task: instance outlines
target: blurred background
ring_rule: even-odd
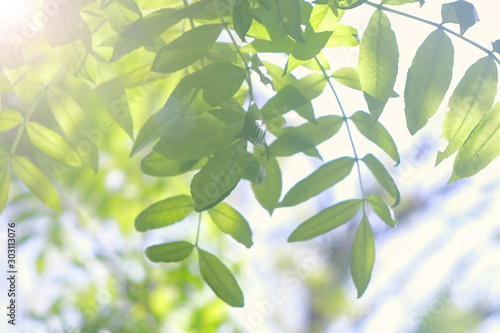
[[[396,140],[402,159],[398,167],[375,146],[360,136],[353,138],[360,155],[370,151],[378,155],[392,173],[402,194],[402,203],[394,212],[400,224],[392,230],[374,216],[369,216],[376,238],[376,260],[370,284],[361,299],[356,299],[356,292],[349,273],[350,248],[360,217],[328,234],[307,242],[288,244],[285,240],[298,224],[333,203],[359,195],[357,178],[352,175],[330,190],[296,207],[276,209],[272,217],[258,205],[247,182],[241,182],[227,201],[247,218],[254,232],[254,247],[246,249],[218,231],[207,215],[203,219],[200,245],[221,257],[234,273],[244,292],[246,306],[241,309],[228,308],[200,279],[195,255],[178,264],[154,264],[145,259],[144,250],[148,245],[175,240],[195,240],[197,218],[194,214],[181,223],[143,235],[135,231],[133,224],[137,214],[152,203],[179,193],[189,193],[189,181],[194,173],[167,179],[155,178],[142,174],[139,155],[129,159],[132,142],[118,126],[103,131],[102,124],[108,116],[96,109],[97,102],[80,98],[80,103],[94,128],[100,151],[99,171],[96,175],[89,169],[61,169],[53,172],[64,210],[62,216],[42,206],[18,180],[11,184],[8,207],[0,214],[0,248],[6,251],[6,223],[16,222],[18,258],[18,324],[15,329],[2,320],[0,326],[2,332],[304,332],[500,332],[500,161],[495,161],[473,178],[446,185],[451,172],[452,158],[434,168],[436,152],[447,144],[439,138],[446,102],[424,129],[412,137],[406,130],[402,98],[391,98],[380,120]],[[117,71],[127,78],[124,84],[137,130],[150,113],[163,105],[167,93],[176,84],[149,77],[146,69],[152,62],[152,54],[137,49]],[[406,72],[418,46],[432,30],[428,26],[388,13],[396,33],[401,53],[399,75],[395,90],[402,96]],[[487,47],[500,36],[499,5],[495,2],[473,2],[482,20],[467,32],[466,36]],[[283,174],[283,193],[319,166],[321,161],[299,155],[279,160]],[[455,65],[451,91],[468,67],[484,54],[460,40],[452,38],[455,48]],[[325,161],[352,154],[344,128],[333,139],[318,147]],[[332,69],[357,65],[357,49],[336,49],[326,53]],[[403,5],[399,9],[439,22],[441,1],[431,1],[419,10],[417,4]],[[344,107],[349,114],[366,108],[358,92],[336,85]],[[342,23],[357,27],[361,36],[373,8],[365,6],[346,13]],[[317,116],[339,112],[332,96],[326,91],[314,103]],[[263,105],[271,92],[259,86],[256,93],[259,106]],[[372,193],[378,190],[370,173],[364,173],[364,181]],[[287,58],[274,55],[264,59],[283,66]],[[27,144],[21,147],[40,160],[44,157]],[[292,112],[287,118],[293,125],[303,121]],[[298,78],[307,73],[298,69],[293,72]],[[7,286],[6,279],[0,279],[3,293]],[[5,298],[2,294],[0,307],[6,309]],[[69,82],[77,90],[79,82]]]

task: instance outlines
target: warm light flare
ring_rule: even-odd
[[[21,23],[24,16],[25,17],[28,11],[30,2],[25,0],[0,0],[0,30],[3,31],[10,29]]]

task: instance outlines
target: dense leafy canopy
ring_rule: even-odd
[[[177,241],[149,246],[145,253],[152,262],[179,262],[188,259],[194,248],[197,252],[200,274],[217,296],[231,306],[244,306],[243,292],[229,268],[217,257],[199,247],[199,224],[209,216],[221,231],[249,249],[253,244],[251,221],[224,201],[241,181],[249,181],[255,198],[271,215],[276,208],[296,206],[335,186],[350,175],[357,174],[361,184],[358,198],[343,198],[301,223],[288,238],[289,242],[305,241],[324,234],[361,216],[351,250],[351,274],[360,298],[369,284],[375,257],[375,242],[367,211],[368,206],[387,226],[394,227],[397,222],[390,207],[396,206],[402,201],[396,183],[382,162],[371,152],[360,158],[351,132],[355,129],[364,137],[378,146],[397,164],[401,162],[396,143],[379,119],[389,99],[397,97],[393,87],[400,72],[398,42],[387,11],[416,19],[385,5],[403,5],[417,0],[385,0],[378,4],[363,0],[262,0],[134,1],[130,0],[56,2],[56,10],[50,14],[42,3],[41,12],[50,16],[30,35],[22,25],[9,27],[5,33],[7,40],[0,54],[0,84],[2,100],[0,118],[0,210],[7,204],[11,180],[16,176],[46,206],[58,212],[63,210],[58,193],[52,183],[61,178],[61,170],[73,169],[99,171],[99,145],[115,123],[127,134],[120,143],[133,141],[129,153],[142,157],[140,167],[144,174],[159,177],[172,177],[192,172],[189,195],[166,189],[163,200],[144,207],[135,220],[135,229],[141,232],[169,226],[185,219],[195,211],[199,214],[198,235],[195,242]],[[457,152],[450,182],[476,174],[500,154],[500,106],[493,106],[498,88],[499,40],[492,41],[492,52],[462,36],[480,19],[472,3],[459,0],[442,6],[442,23],[425,22],[436,27],[420,45],[407,72],[404,94],[406,124],[409,132],[414,135],[436,114],[450,87],[455,56],[451,35],[459,37],[485,52],[486,56],[472,64],[452,92],[443,124],[443,138],[449,141],[445,151],[438,154],[437,163]],[[326,161],[313,172],[298,182],[282,197],[281,159],[300,153],[322,160],[318,145],[335,140],[346,128],[354,154]],[[360,48],[357,67],[344,67],[331,72],[324,49],[340,47]],[[357,28],[340,23],[345,11],[371,5],[375,9],[360,38]],[[366,101],[366,110],[344,110],[334,86],[338,83],[358,91]],[[317,117],[312,101],[327,88],[332,92],[339,106],[329,108],[330,114]],[[391,198],[390,205],[378,193],[369,193],[363,188],[361,176],[362,164]],[[287,59],[278,65],[262,60],[269,53],[284,55]],[[272,95],[262,103],[256,94],[265,88],[272,89]],[[302,123],[289,125],[291,110],[301,117]],[[294,74],[297,68],[307,68],[308,74],[300,78]],[[148,100],[149,92],[162,100],[163,106]],[[88,109],[87,100],[100,105],[97,113]],[[448,23],[459,24],[459,34],[444,26]],[[46,70],[40,69],[47,63],[58,65]],[[35,57],[30,52],[34,44],[38,50]]]

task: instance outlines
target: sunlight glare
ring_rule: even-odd
[[[0,0],[0,30],[4,30],[10,28],[15,25],[20,23],[25,13],[27,12],[28,2],[24,0]]]

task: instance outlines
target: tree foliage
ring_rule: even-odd
[[[88,169],[98,172],[102,137],[114,123],[129,137],[114,144],[131,145],[130,154],[142,157],[140,168],[144,174],[159,177],[172,177],[193,171],[189,193],[175,193],[147,207],[135,219],[135,230],[142,232],[179,223],[194,212],[199,213],[199,224],[210,218],[220,230],[248,248],[253,245],[251,225],[240,211],[223,202],[241,181],[248,181],[256,199],[271,215],[275,209],[295,206],[316,196],[348,177],[359,177],[360,188],[357,197],[335,202],[297,226],[288,238],[289,242],[305,241],[330,231],[346,223],[359,223],[351,250],[351,274],[360,298],[369,284],[375,257],[375,242],[367,211],[371,209],[387,226],[396,227],[392,208],[400,203],[401,197],[396,184],[384,165],[374,154],[358,155],[352,133],[355,129],[399,164],[400,159],[396,143],[379,119],[390,98],[397,98],[394,87],[398,74],[406,79],[404,94],[406,124],[409,132],[414,135],[435,115],[450,88],[454,62],[453,38],[462,39],[486,54],[470,66],[452,92],[443,124],[443,137],[449,144],[437,157],[437,164],[457,152],[450,182],[476,174],[500,154],[498,144],[500,107],[494,103],[498,88],[499,40],[492,42],[492,51],[462,36],[479,20],[474,5],[461,0],[442,5],[442,23],[431,22],[391,7],[418,1],[414,0],[384,0],[381,5],[364,0],[225,0],[171,1],[93,0],[67,1],[46,0],[41,4],[32,2],[44,22],[30,22],[3,28],[0,82],[2,100],[0,118],[0,209],[7,204],[11,179],[19,178],[44,205],[58,212],[62,211],[59,195],[52,184],[67,168]],[[216,256],[200,248],[198,235],[194,243],[182,240],[147,247],[146,254],[152,262],[176,262],[190,259],[191,252],[196,249],[201,276],[216,295],[231,306],[244,306],[243,292],[227,266]],[[335,141],[342,128],[346,130],[354,154],[327,161],[284,194],[279,159],[302,153],[312,158],[322,158],[317,146],[326,141]],[[419,46],[407,73],[400,73],[398,43],[388,13],[400,15],[436,27]],[[324,49],[341,47],[359,48],[358,67],[343,67],[332,73]],[[375,9],[360,38],[358,28],[341,24],[344,12],[369,5]],[[366,103],[365,110],[345,110],[335,89],[337,83],[358,90]],[[312,103],[326,88],[332,92],[338,107],[325,116],[317,117]],[[368,192],[363,186],[361,174],[363,164],[389,196]],[[263,60],[267,53],[284,54],[288,59],[278,65]],[[260,106],[256,94],[265,87],[271,88],[274,94]],[[163,107],[135,96],[148,91],[164,102]],[[299,126],[286,125],[290,111],[294,111],[304,120]],[[299,67],[306,68],[309,74],[299,78],[292,73]],[[458,24],[459,33],[449,28],[447,24]],[[98,105],[99,110],[89,110],[87,105]],[[152,115],[149,106],[158,108]]]

